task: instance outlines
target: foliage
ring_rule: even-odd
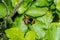
[[[60,0],[1,0],[0,3],[0,40],[60,40]]]

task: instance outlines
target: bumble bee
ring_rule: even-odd
[[[28,16],[25,16],[24,21],[25,24],[32,24],[36,21],[34,19]]]

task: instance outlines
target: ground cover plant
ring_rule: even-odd
[[[0,40],[60,40],[60,0],[0,0]]]

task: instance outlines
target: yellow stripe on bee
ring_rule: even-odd
[[[34,23],[35,20],[33,19],[32,23]]]

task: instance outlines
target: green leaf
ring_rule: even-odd
[[[11,14],[13,7],[11,1],[12,0],[5,0],[6,3],[8,7],[8,15],[12,15]]]
[[[48,29],[49,24],[52,22],[53,18],[52,12],[47,12],[46,15],[42,16],[43,17],[39,17],[36,19],[46,24],[46,28]]]
[[[25,33],[28,29],[27,25],[25,25],[23,18],[24,20],[24,16],[20,16],[22,17],[18,16],[17,18],[16,16],[14,23],[16,23],[12,26],[16,25],[14,26],[18,27],[25,35]]]
[[[29,0],[23,0],[22,4],[21,4],[17,10],[17,11],[19,14],[23,14],[27,9],[32,1],[32,0],[27,1]],[[14,8],[18,3],[20,0],[12,0],[12,4]]]
[[[18,38],[14,38],[12,39],[8,39],[11,40],[22,40]]]
[[[50,8],[50,9],[55,10],[56,8],[55,4],[52,4]]]
[[[26,2],[23,2],[19,8],[17,10],[19,14],[20,14],[24,13],[27,9],[27,7],[25,6],[27,6]]]
[[[57,23],[51,23],[51,25],[50,25],[48,30],[46,34],[46,39],[49,40],[60,40],[60,23],[59,22]]]
[[[46,13],[48,9],[49,8],[39,8],[31,7],[31,8],[27,10],[26,14],[30,16],[36,17],[41,16],[45,14],[46,14]]]
[[[4,4],[0,3],[0,18],[2,18],[6,16],[6,6],[5,8]]]
[[[32,2],[32,0],[27,1],[29,0],[24,0],[24,1],[21,5],[17,10],[19,14],[21,14],[25,12],[30,6]]]
[[[36,33],[37,37],[37,39],[43,38],[45,35],[45,31],[43,29],[45,28],[45,24],[36,20],[35,19],[35,23],[31,25],[29,25],[29,28]]]
[[[47,0],[48,2],[52,2],[54,0]]]
[[[25,40],[35,40],[36,36],[35,32],[33,31],[29,31],[26,33]]]
[[[34,4],[37,6],[49,6],[51,4],[47,2],[49,1],[47,0],[36,0],[36,2]]]
[[[14,7],[15,7],[20,0],[11,0],[13,8]]]
[[[54,2],[56,6],[56,7],[60,12],[60,0],[54,0]]]
[[[16,28],[12,28],[5,30],[5,32],[8,38],[12,39],[17,40],[17,39],[22,40],[24,39],[24,36],[22,32],[21,33],[21,29],[20,31],[19,29],[15,27]]]

